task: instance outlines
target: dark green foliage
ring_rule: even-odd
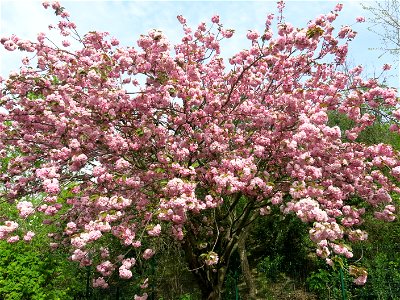
[[[320,268],[316,271],[312,272],[307,279],[307,285],[309,290],[317,295],[318,299],[331,300],[340,300],[344,298],[342,293],[341,286],[340,274],[339,270],[334,270],[328,266],[321,264]],[[347,299],[352,299],[349,287],[353,286],[352,282],[352,278],[344,270],[343,274],[345,287],[346,291],[345,293]]]
[[[390,123],[377,113],[375,113],[376,120],[373,125],[366,128],[360,133],[356,141],[368,145],[370,145],[382,143],[392,145],[396,150],[400,150],[400,139],[397,133],[389,131]],[[337,112],[331,112],[327,115],[329,116],[328,126],[339,126],[341,130],[343,139],[346,140],[345,132],[355,126],[355,123],[344,114]]]
[[[223,295],[223,299],[226,300],[233,300],[237,299],[237,293],[239,296],[239,288],[238,286],[240,282],[240,274],[238,271],[234,272],[230,270],[226,275],[225,284]]]
[[[309,238],[307,225],[293,215],[289,215],[283,218],[271,215],[258,220],[251,237],[249,240],[251,252],[249,258],[253,263],[253,267],[258,266],[260,272],[265,273],[267,277],[274,280],[278,279],[280,272],[290,274],[296,278],[306,278],[313,264],[313,259],[308,255],[314,250],[313,245]]]
[[[172,299],[187,300],[196,300],[201,299],[201,291],[194,276],[194,271],[189,271],[187,264],[185,263],[184,254],[182,250],[176,242],[172,240],[165,240],[157,247],[158,251],[148,266],[148,268],[143,270],[148,278],[150,283],[147,292],[149,295],[149,299],[166,300]]]
[[[362,288],[355,290],[355,299],[375,299],[379,300],[394,299],[400,299],[400,259],[399,255],[392,257],[388,256],[387,253],[381,253],[368,260],[369,277],[366,285]]]
[[[236,251],[231,257],[230,263],[228,269],[225,281],[223,295],[222,294],[223,299],[230,300],[235,300],[239,291],[239,287],[238,286],[242,279],[241,276],[242,276],[242,272],[240,262],[240,258],[238,252]]]
[[[268,256],[263,259],[258,265],[257,268],[259,272],[264,274],[267,278],[273,282],[277,282],[277,281],[281,276],[282,266],[284,262],[283,256],[277,255],[275,257],[271,258]]]
[[[371,218],[366,220],[364,226],[369,233],[369,238],[367,242],[357,244],[353,247],[355,256],[362,257],[362,262],[367,268],[369,273],[367,282],[365,286],[354,290],[355,299],[400,299],[400,222],[398,219],[390,223],[378,221]]]

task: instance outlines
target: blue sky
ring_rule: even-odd
[[[182,32],[176,16],[182,14],[193,27],[202,21],[209,21],[214,14],[218,14],[226,28],[231,28],[236,30],[234,37],[226,42],[222,46],[224,56],[229,57],[238,51],[249,46],[245,36],[248,29],[256,29],[261,33],[265,20],[265,16],[271,12],[276,12],[276,1],[127,1],[59,1],[71,13],[71,20],[77,24],[79,32],[83,34],[90,30],[107,31],[120,40],[122,45],[136,45],[136,41],[140,34],[145,33],[154,28],[162,30],[173,43],[179,40]],[[36,39],[37,32],[46,32],[48,23],[55,24],[57,20],[52,11],[43,9],[41,1],[29,0],[0,0],[0,36],[7,36],[13,33],[24,39]],[[379,37],[367,30],[368,22],[354,25],[355,30],[359,33],[356,39],[352,42],[349,52],[350,61],[354,64],[362,64],[365,68],[366,74],[370,76],[380,73],[382,65],[386,63],[393,64],[394,58],[388,55],[378,58],[382,51],[369,50],[380,47]],[[285,11],[286,21],[291,23],[298,27],[304,27],[307,21],[320,14],[330,12],[338,1],[293,1],[287,1]],[[359,1],[342,1],[344,8],[335,24],[339,28],[342,24],[355,24],[355,19],[359,15],[369,16],[362,8]],[[18,56],[15,52],[10,53],[0,48],[0,75],[6,78],[11,70],[17,70],[20,65],[19,59],[25,55]],[[391,77],[388,82],[392,86],[399,88],[399,68],[390,71]]]

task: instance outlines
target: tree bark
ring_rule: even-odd
[[[257,291],[254,282],[251,272],[247,257],[246,245],[245,245],[249,229],[247,227],[242,233],[238,243],[238,249],[240,258],[241,266],[242,271],[246,285],[248,289],[248,299],[255,300],[257,295]]]
[[[243,254],[240,254],[243,273],[245,273],[246,283],[251,293],[255,295],[255,291],[254,284],[252,280],[246,252],[245,243],[249,224],[251,224],[254,216],[254,212],[253,208],[255,199],[248,199],[248,203],[243,208],[239,209],[236,206],[240,198],[240,194],[234,199],[234,203],[229,207],[229,211],[221,217],[217,215],[215,222],[218,226],[225,227],[225,231],[222,235],[218,232],[213,248],[219,255],[219,262],[214,266],[206,266],[200,258],[201,252],[197,249],[196,240],[196,235],[190,226],[187,226],[187,232],[184,240],[182,246],[185,252],[186,260],[190,268],[196,277],[202,292],[202,300],[221,300],[226,274],[228,269],[231,256],[238,249],[240,240],[243,240],[241,246]],[[257,299],[253,296],[246,299]]]
[[[220,300],[222,296],[223,287],[225,279],[227,267],[220,267],[217,274],[216,279],[216,283],[213,285],[212,290],[209,294],[206,299],[209,300]]]

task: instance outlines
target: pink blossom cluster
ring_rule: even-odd
[[[102,232],[99,230],[94,230],[87,232],[83,232],[81,233],[77,236],[71,238],[71,245],[72,245],[77,248],[84,248],[87,244],[99,239],[100,238],[102,237]]]
[[[99,287],[100,288],[108,288],[109,286],[108,284],[103,277],[99,277],[94,279],[93,280],[92,286],[95,288]]]
[[[134,296],[134,300],[146,300],[148,299],[148,295],[147,293],[143,293],[143,295],[141,296],[136,295]]]
[[[45,179],[43,182],[44,191],[47,193],[52,194],[57,194],[60,192],[60,188],[58,179],[54,178],[52,179]]]
[[[324,222],[328,221],[328,216],[326,211],[321,209],[320,210],[319,204],[318,202],[310,198],[306,198],[300,200],[293,205],[293,208],[290,207],[290,202],[287,209],[289,209],[294,212],[295,212],[298,217],[304,222],[310,222],[315,221],[320,222]]]
[[[101,264],[97,265],[96,269],[102,276],[106,276],[106,277],[111,275],[115,269],[115,265],[113,264],[109,261],[103,261]]]
[[[6,221],[5,220],[4,225],[0,225],[0,238],[2,239],[9,238],[10,234],[14,232],[19,226],[18,223],[17,223],[13,221]]]
[[[26,219],[29,215],[33,214],[35,210],[34,210],[32,202],[26,201],[20,201],[22,202],[18,202],[18,203],[16,206],[19,212],[20,217],[24,219]]]
[[[357,285],[364,285],[366,282],[368,274],[366,270],[366,269],[359,267],[354,266],[350,266],[349,269],[349,274],[357,278],[354,279],[354,283]]]
[[[124,259],[122,262],[122,264],[119,269],[119,276],[123,279],[129,279],[132,277],[132,273],[130,270],[131,267],[135,264],[136,260],[133,258]]]
[[[342,239],[344,233],[340,226],[336,223],[332,223],[326,222],[323,223],[315,222],[312,229],[310,229],[310,236],[311,240],[317,243],[323,240],[328,240],[333,241]]]
[[[348,232],[349,240],[352,241],[363,241],[368,239],[368,233],[365,231],[358,229],[354,230],[352,230]]]
[[[186,182],[179,178],[173,178],[167,182],[164,190],[169,199],[168,202],[165,198],[160,200],[158,218],[165,221],[170,220],[176,224],[181,224],[186,221],[186,211],[191,210],[197,212],[206,208],[206,205],[202,202],[196,197],[195,192],[196,184],[188,181]],[[153,233],[155,233],[160,229],[158,229]]]
[[[394,221],[396,217],[395,212],[396,209],[394,205],[387,205],[382,212],[375,212],[375,216],[378,220],[379,219],[387,221]]]
[[[142,257],[146,260],[150,259],[155,253],[156,252],[152,249],[149,249],[149,248],[145,250],[144,251],[142,255]]]
[[[205,259],[205,261],[206,265],[211,266],[217,264],[219,259],[218,254],[212,251],[208,253],[207,252]]]
[[[162,225],[158,224],[156,225],[151,229],[147,231],[148,235],[151,236],[159,236],[161,233],[161,226]]]
[[[88,251],[83,250],[79,249],[75,249],[70,257],[72,261],[75,261],[80,262],[80,266],[88,266],[92,264],[92,260],[89,258],[89,254]]]
[[[28,231],[23,237],[23,240],[27,242],[31,241],[32,239],[35,235],[36,234],[32,231]]]
[[[331,244],[331,247],[336,254],[344,256],[347,258],[349,258],[353,257],[353,255],[352,251],[350,247],[344,244]]]
[[[124,245],[128,246],[130,245],[134,245],[135,241],[136,233],[135,228],[131,226],[127,226],[123,224],[118,225],[120,226],[116,226],[111,229],[112,234],[117,237],[120,238]]]
[[[342,207],[342,213],[344,217],[343,217],[341,221],[342,225],[349,227],[356,225],[360,225],[361,223],[361,218],[365,211],[363,208],[359,209],[346,205]]]
[[[365,17],[361,16],[357,16],[359,17],[356,17],[356,21],[360,23],[365,22]]]

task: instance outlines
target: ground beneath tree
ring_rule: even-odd
[[[253,268],[252,273],[255,279],[255,283],[257,291],[257,300],[262,300],[318,300],[317,296],[312,293],[306,291],[305,286],[301,284],[297,281],[282,274],[282,275],[277,282],[272,282],[265,278],[264,274],[260,274]],[[241,294],[241,299],[246,299],[246,287],[244,283],[241,283],[239,286],[240,296]]]

